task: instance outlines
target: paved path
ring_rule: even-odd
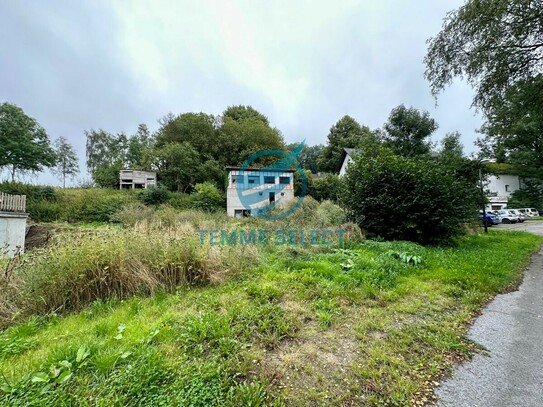
[[[543,407],[543,250],[534,256],[532,264],[525,273],[524,280],[518,291],[498,296],[487,307],[468,332],[468,337],[482,345],[488,350],[488,354],[476,355],[473,360],[458,367],[452,378],[444,382],[436,391],[438,398],[437,406],[484,407],[518,406],[527,407]],[[527,222],[516,225],[499,225],[495,228],[522,230],[543,234],[543,222]]]

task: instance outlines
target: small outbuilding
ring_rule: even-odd
[[[156,172],[147,171],[133,170],[128,169],[126,170],[120,170],[120,189],[146,189],[153,186],[156,186],[157,183],[156,178]]]

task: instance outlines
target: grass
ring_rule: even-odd
[[[65,315],[34,316],[0,333],[0,405],[99,405],[103,406],[146,405],[234,406],[411,405],[432,399],[432,388],[456,361],[470,357],[478,348],[463,336],[472,318],[490,298],[518,282],[523,268],[541,242],[540,237],[520,232],[492,231],[487,235],[470,235],[451,248],[427,248],[404,242],[375,242],[349,243],[342,249],[325,250],[287,246],[261,252],[254,265],[241,268],[224,281],[208,286],[181,285],[174,293],[158,290],[151,296],[96,300],[79,312]]]

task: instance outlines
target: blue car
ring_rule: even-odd
[[[487,225],[489,226],[496,225],[500,223],[500,221],[496,216],[492,214],[486,213],[486,217]],[[483,220],[483,216],[482,212],[479,216],[480,221],[484,224]]]

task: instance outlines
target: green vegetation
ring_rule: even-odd
[[[407,240],[427,244],[451,244],[454,239],[464,234],[466,230],[465,224],[475,217],[479,195],[474,182],[470,182],[468,177],[459,175],[460,164],[450,168],[446,165],[438,166],[436,160],[423,157],[414,159],[396,155],[385,149],[381,149],[376,154],[356,160],[347,168],[342,203],[346,206],[349,216],[370,235],[393,240]]]
[[[219,406],[396,405],[408,405],[431,397],[431,386],[456,360],[468,357],[476,348],[462,336],[471,318],[490,297],[519,280],[520,271],[542,239],[529,234],[506,232],[467,236],[451,248],[425,248],[413,243],[363,241],[350,225],[343,226],[347,232],[344,247],[312,246],[200,246],[195,228],[295,228],[330,227],[344,220],[335,204],[306,199],[303,210],[280,222],[268,223],[255,219],[234,219],[218,214],[138,206],[149,212],[126,229],[74,230],[75,240],[67,234],[48,248],[26,255],[22,264],[9,268],[9,281],[3,281],[25,299],[11,304],[4,286],[0,293],[0,303],[11,326],[0,333],[0,405],[165,405]],[[139,211],[133,203],[122,211]]]

